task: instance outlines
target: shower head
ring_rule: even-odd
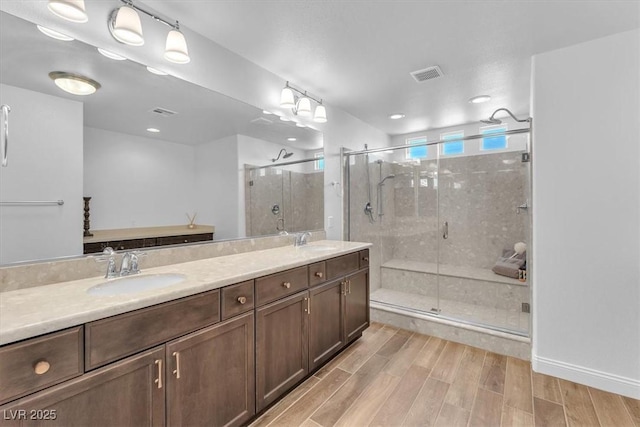
[[[293,156],[294,153],[288,153],[285,148],[281,149],[277,157],[272,159],[272,162],[275,162],[281,158],[286,159],[292,156]],[[284,151],[284,156],[283,154]]]
[[[510,116],[517,122],[530,122],[531,120],[530,118],[524,119],[519,119],[516,117],[514,115],[511,111],[505,108],[500,108],[496,110],[495,110],[488,120],[479,120],[483,123],[490,124],[500,124],[503,122],[499,119],[494,118],[494,117],[498,112],[503,111],[504,111]]]

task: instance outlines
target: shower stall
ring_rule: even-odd
[[[530,325],[529,313],[530,291],[525,269],[532,264],[521,250],[529,248],[531,223],[529,211],[530,189],[530,127],[508,130],[497,128],[489,132],[478,126],[478,135],[429,142],[370,150],[343,152],[345,187],[345,232],[348,240],[373,243],[371,251],[371,303],[373,308],[435,319],[442,319],[515,335],[528,337]],[[493,271],[495,264],[508,266],[497,274]],[[445,144],[457,143],[455,151]],[[519,253],[513,251],[518,242]]]

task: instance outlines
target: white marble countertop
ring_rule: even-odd
[[[105,296],[88,295],[86,290],[107,280],[102,277],[91,278],[0,293],[0,345],[17,341],[134,310],[207,291],[352,252],[368,248],[371,244],[365,243],[324,240],[310,243],[308,247],[321,246],[316,249],[302,249],[289,246],[218,257],[148,269],[144,269],[144,258],[141,262],[142,273],[134,277],[146,275],[173,273],[186,275],[186,279],[180,283],[162,288],[133,293]]]

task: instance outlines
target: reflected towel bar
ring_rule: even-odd
[[[56,200],[54,201],[2,201],[1,200],[0,205],[4,206],[7,205],[26,205],[24,206],[33,205],[57,205],[61,206],[64,205],[64,200]]]

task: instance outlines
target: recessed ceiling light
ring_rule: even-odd
[[[297,138],[294,137],[290,137],[286,139],[288,140],[286,141],[293,142],[297,141]]]
[[[275,114],[271,112],[266,110],[265,110],[261,111],[264,112],[262,113],[266,115],[270,115]]]
[[[492,98],[488,95],[478,95],[480,96],[476,96],[469,99],[469,103],[477,104],[479,103],[483,103],[488,101]]]
[[[150,128],[152,127],[145,129],[149,132],[154,133],[159,133],[160,131],[160,130],[156,128]]]
[[[122,60],[126,60],[126,58],[124,57],[109,51],[99,47],[97,49],[99,53],[106,57],[110,59],[121,61]]]
[[[37,26],[38,30],[49,37],[59,40],[64,41],[72,41],[75,39],[71,37],[57,31],[38,25]]]
[[[279,117],[281,121],[283,121],[287,122],[292,121],[288,118],[283,116],[281,116]]]
[[[395,113],[390,115],[389,114],[389,118],[393,120],[396,120],[401,119],[405,117],[405,114],[399,113]]]
[[[101,86],[100,83],[90,78],[77,74],[66,72],[56,71],[49,73],[49,76],[59,88],[69,93],[82,96],[94,94]]]
[[[147,70],[152,73],[157,75],[164,76],[168,75],[169,74],[165,72],[149,66],[146,66]]]
[[[304,128],[308,127],[306,125],[302,123],[296,122],[295,125],[300,128]]]

